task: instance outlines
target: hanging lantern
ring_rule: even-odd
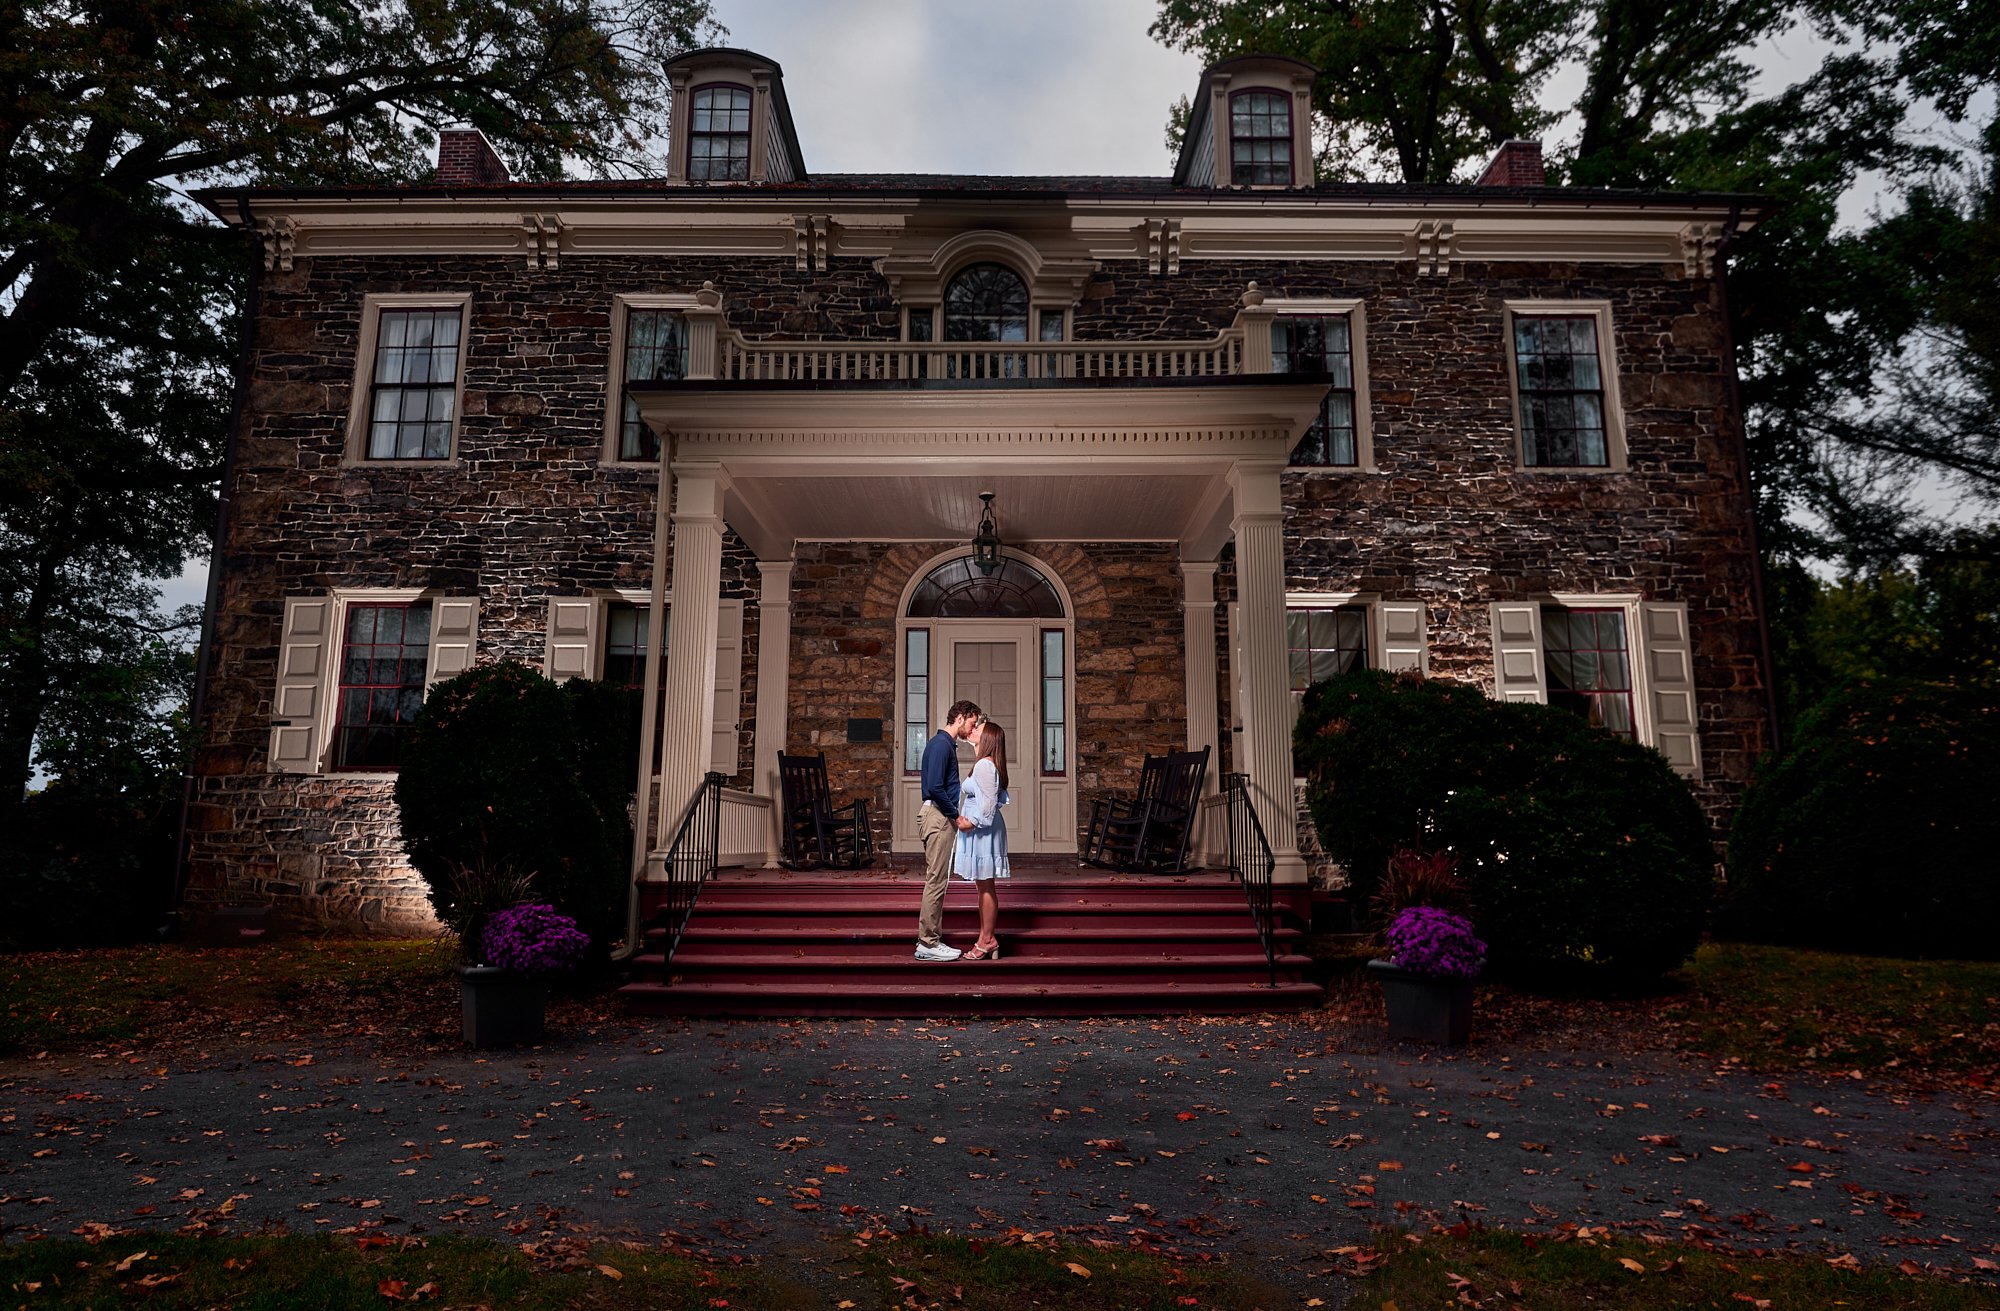
[[[991,504],[995,497],[993,492],[982,492],[979,497],[983,503],[982,517],[971,543],[974,553],[973,560],[982,575],[991,576],[1000,565],[1001,540],[992,517]]]

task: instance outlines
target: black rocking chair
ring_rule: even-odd
[[[1123,871],[1175,874],[1187,870],[1189,848],[1210,749],[1199,750],[1145,758],[1137,793],[1133,797],[1100,799],[1095,803],[1082,857],[1084,864]]]
[[[782,865],[794,869],[839,868],[854,869],[872,865],[875,856],[867,801],[862,799],[837,807],[831,801],[825,755],[806,756],[778,754],[781,794]]]

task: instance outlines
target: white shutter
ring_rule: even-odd
[[[1652,743],[1680,774],[1695,779],[1702,778],[1696,697],[1692,674],[1691,643],[1686,606],[1681,603],[1645,603],[1640,606],[1640,625],[1647,693],[1652,722]]]
[[[1411,601],[1380,601],[1373,606],[1376,629],[1377,668],[1393,672],[1415,670],[1421,674],[1428,673],[1427,611],[1423,603]]]
[[[324,710],[325,681],[335,647],[333,627],[336,604],[332,597],[294,597],[286,599],[279,647],[268,764],[273,772],[316,773],[321,771],[320,725]]]
[[[550,601],[545,658],[545,675],[552,680],[563,681],[572,678],[598,678],[598,654],[600,650],[600,620],[604,607],[596,597],[554,597]]]
[[[433,601],[430,647],[428,654],[426,686],[471,669],[476,645],[479,604],[477,598],[457,597],[441,597]]]
[[[710,769],[733,777],[739,770],[740,742],[738,730],[742,684],[744,603],[741,599],[719,601],[717,650]]]
[[[1547,704],[1547,692],[1542,641],[1540,604],[1532,602],[1492,603],[1490,609],[1494,656],[1494,698],[1501,700]]]

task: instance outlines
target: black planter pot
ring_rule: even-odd
[[[489,966],[458,966],[462,986],[463,1032],[465,1043],[475,1048],[488,1048],[541,1042],[543,1036],[548,985],[544,980]]]
[[[1398,1040],[1462,1046],[1469,1038],[1473,1000],[1473,983],[1469,980],[1442,979],[1401,969],[1387,961],[1378,959],[1368,962],[1368,969],[1381,981],[1384,991],[1390,1035]]]

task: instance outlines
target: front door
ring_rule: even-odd
[[[1023,653],[1019,639],[996,641],[950,641],[953,675],[950,700],[971,700],[1006,733],[1010,781],[1010,803],[1004,812],[1011,849],[1033,850],[1035,788],[1020,785],[1033,775],[1033,738],[1025,734],[1018,714]],[[958,744],[961,777],[968,775],[976,758],[976,742],[966,741]]]
[[[904,658],[898,674],[910,681],[918,657],[924,689],[905,710],[911,714],[919,703],[929,710],[925,729],[906,749],[906,766],[894,786],[893,850],[904,852],[921,850],[916,821],[921,792],[915,764],[923,741],[932,735],[953,702],[970,699],[1007,732],[1011,801],[1005,812],[1010,853],[1072,853],[1077,850],[1072,736],[1074,710],[1067,670],[1068,633],[1041,621],[935,620],[925,626],[920,644],[903,637]],[[968,775],[975,758],[973,743],[959,744],[960,776]]]

